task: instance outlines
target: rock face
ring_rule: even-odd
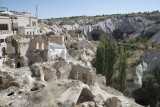
[[[93,40],[100,39],[101,36],[106,36],[108,34],[112,34],[112,32],[116,32],[118,30],[123,33],[116,33],[115,38],[122,38],[123,40],[124,33],[129,34],[133,33],[138,30],[146,27],[154,23],[154,21],[151,21],[144,18],[138,17],[123,17],[121,18],[113,18],[103,19],[95,20],[94,18],[78,19],[76,20],[71,23],[66,23],[64,22],[68,20],[62,20],[60,21],[64,24],[58,24],[59,27],[60,25],[59,29],[65,29],[67,31],[71,30],[75,31],[77,30],[81,30],[81,34],[85,35],[83,36],[85,37],[89,39],[89,40]],[[57,33],[56,30],[58,28],[52,28],[53,32]],[[51,25],[50,27],[52,27]]]
[[[142,84],[142,77],[146,74],[151,73],[154,69],[154,68],[160,64],[160,58],[159,60],[160,54],[159,50],[158,52],[152,53],[149,54],[144,57],[142,61],[140,61],[136,67],[132,69],[135,69],[135,76],[131,79],[133,80],[128,81],[128,86],[126,90],[125,91],[126,95],[131,97],[132,96],[132,92],[137,89],[141,88]]]
[[[150,44],[153,42],[157,43],[155,44],[160,44],[160,31],[154,35],[148,42]]]
[[[25,86],[26,85],[30,85],[31,79],[30,81],[31,75],[31,73],[29,68],[27,67],[23,67],[25,68],[17,70],[15,69],[8,69],[10,68],[6,69],[8,68],[4,69],[0,68],[1,69],[0,72],[0,90],[3,90],[8,88],[12,86],[20,88]]]
[[[132,38],[140,37],[144,38],[148,38],[149,39],[148,42],[150,44],[153,42],[157,44],[160,44],[160,23],[154,23],[153,25],[143,28],[140,29],[134,33],[129,36]]]

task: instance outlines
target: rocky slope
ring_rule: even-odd
[[[97,35],[99,40],[100,36],[108,34],[112,34],[113,32],[117,33],[117,30],[119,30],[123,33],[119,36],[127,35],[126,34],[128,35],[133,33],[138,30],[146,27],[155,23],[155,21],[146,19],[147,18],[141,17],[126,17],[116,18],[113,17],[109,18],[104,18],[97,20],[96,20],[93,18],[76,19],[72,21],[74,22],[65,23],[68,21],[70,21],[69,19],[64,21],[65,20],[59,20],[49,21],[49,22],[45,20],[41,20],[41,22],[48,25],[48,28],[53,30],[53,32],[57,33],[57,30],[56,30],[59,26],[59,29],[70,31],[68,30],[75,30],[73,31],[80,30],[84,37],[88,38],[90,40],[95,39],[97,39],[93,37]],[[47,32],[50,30],[46,31]]]
[[[15,55],[18,60],[14,63],[20,64],[17,62],[26,63],[20,68],[13,69],[11,65],[9,68],[7,64],[0,66],[0,106],[13,107],[17,107],[22,106],[27,107],[38,106],[42,107],[46,106],[69,107],[82,107],[86,106],[95,107],[141,107],[141,106],[135,103],[133,99],[130,99],[126,97],[121,93],[112,88],[105,86],[105,77],[98,75],[97,77],[95,68],[91,64],[96,52],[96,46],[100,43],[95,41],[87,41],[90,40],[99,40],[101,37],[111,35],[118,39],[123,39],[129,36],[130,38],[134,39],[138,36],[151,38],[148,42],[149,43],[155,42],[159,45],[160,28],[160,24],[158,23],[150,17],[143,17],[138,16],[134,17],[128,17],[111,17],[107,18],[103,17],[99,18],[89,17],[74,19],[69,19],[43,20],[39,20],[39,26],[43,35],[34,36],[30,37],[29,35],[21,37],[10,37],[6,40],[8,47],[12,50],[8,56],[12,57]],[[128,86],[125,93],[127,96],[131,96],[132,91],[141,87],[142,83],[141,79],[144,73],[150,72],[154,67],[160,63],[159,58],[160,52],[154,52],[156,53],[151,53],[146,56],[142,58],[138,54],[138,57],[134,57],[134,61],[132,60],[130,72],[135,74],[129,79]],[[66,48],[61,56],[66,56],[60,58],[61,55],[54,57],[48,53],[54,50],[49,48],[52,44],[53,47],[55,42],[60,44],[55,46],[62,48]],[[37,49],[37,42],[39,47],[43,46],[44,50]],[[61,39],[64,43],[58,43]]]
[[[33,69],[35,69],[35,68],[31,69],[29,67],[25,67],[17,69],[5,68],[1,69],[0,74],[1,81],[0,102],[0,106],[14,107],[21,106],[26,107],[37,106],[42,107],[47,106],[68,107],[77,107],[90,106],[95,107],[93,106],[102,107],[133,107],[137,106],[138,107],[142,107],[133,101],[123,96],[124,95],[111,88],[101,88],[105,86],[99,85],[105,83],[98,82],[93,85],[88,85],[78,80],[66,79],[67,78],[58,79],[54,73],[56,73],[56,67],[54,64],[55,61],[51,61],[53,62],[48,62],[39,64],[37,63],[36,65],[36,69],[42,69],[44,65],[47,69],[51,68],[47,72],[46,70],[42,70],[34,75],[32,74],[35,74]],[[65,68],[63,71],[67,72]],[[68,72],[69,74],[70,69]],[[6,87],[1,87],[4,86]]]

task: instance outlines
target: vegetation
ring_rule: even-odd
[[[147,12],[142,12],[134,13],[120,14],[114,14],[108,15],[106,14],[93,16],[96,18],[100,18],[98,17],[103,18],[105,17],[106,18],[113,17],[118,17],[116,18],[123,17],[130,17],[145,16],[153,16],[155,14],[160,13],[159,10],[155,10],[157,11]],[[73,20],[83,18],[91,17],[92,16],[88,16],[82,15],[84,16],[78,16],[64,17],[56,18],[46,19],[47,20],[51,20],[49,21],[54,20],[61,20],[68,19]]]
[[[81,34],[81,30],[79,28],[76,32],[76,33]]]
[[[106,78],[106,84],[107,86],[111,86],[117,89],[122,92],[125,90],[126,86],[127,68],[127,52],[123,46],[118,47],[116,41],[112,39],[108,38],[104,40],[103,41],[100,46],[97,47],[97,51],[96,56],[95,65],[97,72],[97,74],[101,74],[105,76]],[[116,70],[117,68],[117,62],[119,62],[118,67],[118,71]],[[117,74],[118,74],[118,76],[114,76]]]
[[[118,83],[119,81],[119,85],[118,89],[122,92],[124,92],[125,88],[126,88],[126,84],[127,70],[128,63],[127,60],[127,52],[122,45],[120,48],[119,64],[119,74],[120,72],[119,76],[118,80],[119,79]]]
[[[142,88],[139,89],[133,92],[133,95],[136,100],[136,102],[142,105],[146,106],[150,105],[152,107],[158,107],[158,106],[160,103],[160,65],[158,66],[153,70],[152,74],[148,74],[143,77],[142,82]]]

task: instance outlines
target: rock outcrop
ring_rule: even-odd
[[[159,50],[158,52],[155,52],[147,54],[142,60],[138,62],[136,66],[131,69],[135,69],[135,73],[134,73],[135,75],[129,80],[128,81],[128,85],[125,91],[125,94],[128,96],[132,97],[132,92],[137,89],[141,88],[142,84],[142,77],[147,74],[152,72],[154,69],[154,68],[160,64],[160,58],[159,60],[160,54]]]
[[[71,30],[75,31],[77,30],[81,30],[81,34],[85,35],[83,36],[85,37],[89,39],[89,40],[94,39],[98,39],[101,37],[99,36],[104,36],[108,34],[112,34],[113,31],[119,30],[124,33],[116,33],[115,38],[121,38],[125,37],[124,34],[131,34],[140,29],[142,29],[148,26],[148,25],[152,25],[154,22],[155,21],[148,20],[144,18],[140,17],[129,17],[115,18],[111,17],[113,18],[95,20],[94,18],[77,19],[71,23],[65,23],[67,20],[61,20],[61,22],[64,22],[64,23],[58,24],[55,26],[59,25],[58,30],[59,28],[58,32],[61,29],[68,31]],[[51,24],[52,30],[53,32],[57,33],[57,28],[58,27],[53,27]],[[68,22],[69,20],[68,18]],[[49,21],[48,23],[50,23]],[[56,23],[56,20],[55,21]],[[49,33],[49,30],[48,31]]]

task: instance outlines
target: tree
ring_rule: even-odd
[[[117,60],[117,45],[115,41],[111,39],[108,39],[106,43],[105,50],[106,53],[105,56],[106,54],[105,59],[105,63],[106,66],[105,69],[106,67],[105,71],[106,83],[106,85],[111,86],[113,85],[113,78],[115,70],[115,64]]]
[[[117,45],[115,41],[109,38],[108,38],[104,40],[103,40],[102,44],[98,47],[97,46],[96,61],[96,66],[97,74],[101,74],[105,76],[106,78],[106,85],[110,86],[112,85],[112,81],[115,69],[115,67],[114,67],[116,62],[117,54]]]
[[[128,65],[127,56],[127,52],[122,45],[121,47],[120,45],[120,49],[119,64],[119,79],[118,90],[122,92],[124,92],[125,88],[126,88],[126,84],[127,70]]]
[[[102,74],[102,69],[103,71],[102,66],[102,51],[100,46],[97,47],[96,57],[95,66],[96,66],[97,74]]]
[[[156,67],[153,71],[153,73],[155,77],[156,78],[158,83],[160,84],[160,65]]]
[[[100,46],[97,47],[96,58],[95,64],[96,66],[97,74],[101,74],[106,77],[106,84],[107,86],[111,86],[115,88],[116,88],[122,92],[125,90],[126,86],[127,69],[127,51],[123,48],[125,47],[120,47],[119,62],[119,75],[116,79],[114,76],[115,76],[115,65],[117,61],[118,63],[118,52],[117,45],[116,41],[110,38],[104,39]]]

